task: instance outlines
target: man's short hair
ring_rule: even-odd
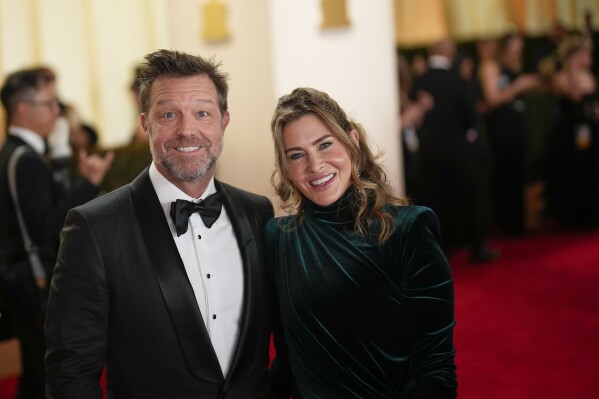
[[[220,63],[214,62],[214,59],[207,59],[177,51],[163,49],[149,54],[144,57],[146,62],[141,65],[139,77],[141,105],[142,111],[145,113],[149,111],[150,101],[150,93],[153,82],[158,78],[163,76],[174,77],[187,77],[197,75],[206,75],[214,82],[217,91],[219,107],[222,115],[227,111],[228,107],[227,100],[228,90],[228,86],[227,82],[228,74],[219,71]]]
[[[19,102],[31,99],[37,91],[51,83],[55,82],[56,78],[54,73],[50,68],[44,67],[37,67],[35,68],[25,69],[14,72],[8,75],[1,89],[0,94],[1,101],[7,113],[9,119],[14,113]]]

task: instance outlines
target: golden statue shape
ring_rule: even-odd
[[[323,20],[321,24],[321,29],[330,28],[343,27],[350,26],[350,22],[347,17],[347,13],[346,0],[321,0],[321,4],[323,13]]]
[[[226,24],[226,20],[227,6],[218,0],[210,0],[203,5],[201,11],[203,19],[203,25],[204,27],[202,35],[205,40],[210,42],[221,41],[225,41],[229,39],[229,31]]]

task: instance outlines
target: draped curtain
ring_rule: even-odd
[[[396,41],[398,46],[404,48],[425,46],[442,37],[450,37],[458,41],[475,40],[486,37],[499,36],[509,30],[516,28],[525,35],[538,36],[547,34],[553,24],[558,20],[570,29],[581,29],[584,25],[584,12],[591,11],[595,29],[599,29],[599,0],[395,0]]]
[[[128,93],[135,66],[142,61],[142,57],[149,52],[167,45],[166,9],[169,0],[0,0],[0,78],[3,82],[5,75],[18,69],[42,64],[51,67],[58,75],[58,90],[61,100],[74,106],[83,120],[95,126],[99,131],[102,144],[108,146],[121,144],[130,137],[137,111],[132,98]]]

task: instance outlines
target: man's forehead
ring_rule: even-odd
[[[188,97],[202,99],[213,99],[216,95],[216,88],[213,82],[204,75],[196,75],[188,77],[162,77],[155,80],[152,86],[152,96],[156,98],[161,97]]]
[[[175,104],[183,102],[207,104],[215,104],[215,101],[213,99],[198,95],[197,97],[192,94],[187,98],[183,98],[177,97],[177,98],[170,96],[166,93],[155,96],[155,105],[171,104]]]

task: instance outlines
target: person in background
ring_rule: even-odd
[[[417,133],[427,112],[431,110],[435,102],[428,93],[422,91],[417,94],[415,99],[411,99],[410,95],[413,79],[411,71],[406,59],[402,54],[398,54],[398,74],[400,101],[399,119],[400,133],[402,142],[403,162],[403,168],[406,193],[411,198],[418,198],[420,194],[422,181],[421,176],[420,142]]]
[[[141,78],[142,66],[141,64],[134,67],[133,79],[132,79],[129,87],[129,91],[135,106],[136,111],[141,114],[142,110],[142,107],[140,91],[141,87]],[[133,129],[129,144],[141,144],[148,145],[148,138],[144,129],[139,123],[135,123]]]
[[[107,175],[101,188],[103,192],[110,192],[130,182],[152,162],[152,156],[149,147],[148,140],[146,133],[136,117],[136,122],[129,142],[125,145],[113,149],[115,156],[112,168]],[[129,90],[136,108],[137,116],[141,111],[140,86],[140,79],[141,66],[138,65],[134,70],[134,75]]]
[[[311,88],[298,88],[279,99],[271,123],[277,167],[272,177],[274,187],[288,216],[270,219],[265,229],[266,255],[278,294],[283,330],[275,335],[275,341],[286,341],[293,380],[293,399],[318,398],[339,399],[362,398],[416,398],[433,399],[455,398],[457,394],[453,339],[454,317],[453,284],[449,265],[439,245],[440,234],[437,218],[429,208],[405,205],[405,201],[394,196],[381,166],[367,144],[367,136],[361,125],[349,119],[346,114],[328,94]]]
[[[53,129],[60,112],[56,94],[56,83],[54,74],[47,68],[34,68],[16,71],[8,75],[0,91],[1,102],[6,111],[8,123],[8,136],[0,152],[0,239],[0,265],[16,264],[20,260],[24,260],[23,278],[10,282],[11,286],[2,286],[0,295],[15,294],[4,302],[11,304],[9,311],[15,335],[20,344],[22,372],[19,383],[17,397],[31,399],[44,398],[44,370],[43,361],[45,349],[43,332],[45,295],[39,295],[36,289],[26,290],[36,285],[44,291],[50,281],[59,245],[59,233],[69,209],[94,198],[99,192],[98,187],[111,164],[112,156],[102,157],[84,154],[79,161],[80,179],[67,190],[63,184],[55,179],[54,171],[47,161],[45,140]],[[45,276],[35,279],[27,263],[27,256],[8,182],[8,165],[12,155],[19,147],[26,150],[16,165],[16,188],[19,204],[26,228],[45,266]],[[26,303],[30,304],[28,312],[22,311]]]
[[[412,56],[411,60],[410,65],[412,76],[417,77],[423,75],[427,71],[428,67],[427,61],[425,55],[421,53],[417,53]]]
[[[79,168],[77,164],[72,162],[73,154],[73,150],[70,141],[72,122],[72,116],[75,112],[73,107],[59,100],[60,112],[52,130],[46,139],[47,149],[46,155],[54,171],[55,180],[61,181],[67,190],[71,184],[70,170]]]
[[[485,37],[475,42],[476,56],[475,79],[477,84],[476,105],[476,109],[480,116],[488,113],[491,108],[484,99],[483,88],[482,89],[483,76],[491,73],[488,71],[494,71],[497,67],[497,56],[499,44],[499,40],[494,37]]]
[[[98,140],[98,135],[94,128],[89,125],[82,123],[75,107],[71,105],[59,101],[60,113],[54,127],[47,140],[48,148],[47,156],[54,171],[54,175],[56,180],[61,182],[67,189],[80,178],[79,170],[79,157],[88,155],[98,153],[98,149],[96,145]],[[101,184],[105,184],[106,176],[105,176]],[[110,168],[114,167],[114,158]],[[109,169],[106,175],[111,174]],[[112,153],[111,157],[115,157]]]
[[[74,152],[78,152],[84,150],[88,153],[97,151],[98,138],[98,134],[95,128],[90,124],[84,122],[80,122],[71,128],[70,143],[72,147]]]
[[[525,229],[524,180],[525,134],[524,115],[526,104],[522,96],[526,93],[539,88],[542,82],[540,77],[536,74],[522,73],[523,38],[518,33],[510,33],[502,37],[498,46],[497,60],[487,59],[485,63],[480,65],[479,76],[484,104],[481,108],[487,112],[486,121],[493,158],[492,199],[494,210],[494,223],[500,234],[508,236],[521,236]]]
[[[558,52],[562,67],[552,78],[552,90],[559,104],[559,116],[557,126],[552,140],[548,168],[549,181],[548,183],[549,211],[562,225],[577,228],[587,228],[599,226],[599,211],[597,205],[599,201],[599,94],[595,77],[592,72],[592,43],[589,37],[579,34],[572,34],[567,36],[559,43]]]
[[[214,171],[224,145],[223,138],[229,120],[227,75],[211,60],[176,51],[160,50],[147,55],[140,76],[141,113],[140,122],[149,138],[153,162],[131,183],[70,212],[66,221],[50,294],[46,327],[47,354],[45,360],[49,396],[62,399],[101,398],[100,378],[106,366],[107,398],[242,398],[246,399],[285,398],[289,379],[283,359],[286,351],[279,344],[276,358],[269,371],[269,348],[271,334],[278,322],[273,284],[265,265],[261,232],[264,224],[273,214],[272,205],[266,197],[246,192],[214,179]]]
[[[489,229],[489,218],[487,204],[490,200],[482,181],[484,170],[482,149],[476,128],[475,92],[471,85],[462,78],[458,69],[453,67],[456,54],[455,44],[448,39],[441,39],[429,47],[428,72],[414,80],[413,93],[425,92],[429,94],[434,102],[434,106],[425,116],[418,132],[420,140],[422,191],[417,203],[430,207],[438,215],[442,228],[442,245],[447,254],[457,247],[467,245],[469,249],[471,262],[480,263],[496,260],[498,253],[490,249],[488,241]]]
[[[551,75],[561,68],[561,62],[557,55],[557,48],[559,43],[569,32],[561,21],[555,20],[545,40],[536,46],[533,57],[533,70],[537,71],[542,76]]]
[[[589,8],[584,11],[584,33],[590,40],[592,45],[591,54],[592,63],[590,68],[592,72],[596,79],[599,79],[599,30],[594,22],[594,16],[592,10]]]

